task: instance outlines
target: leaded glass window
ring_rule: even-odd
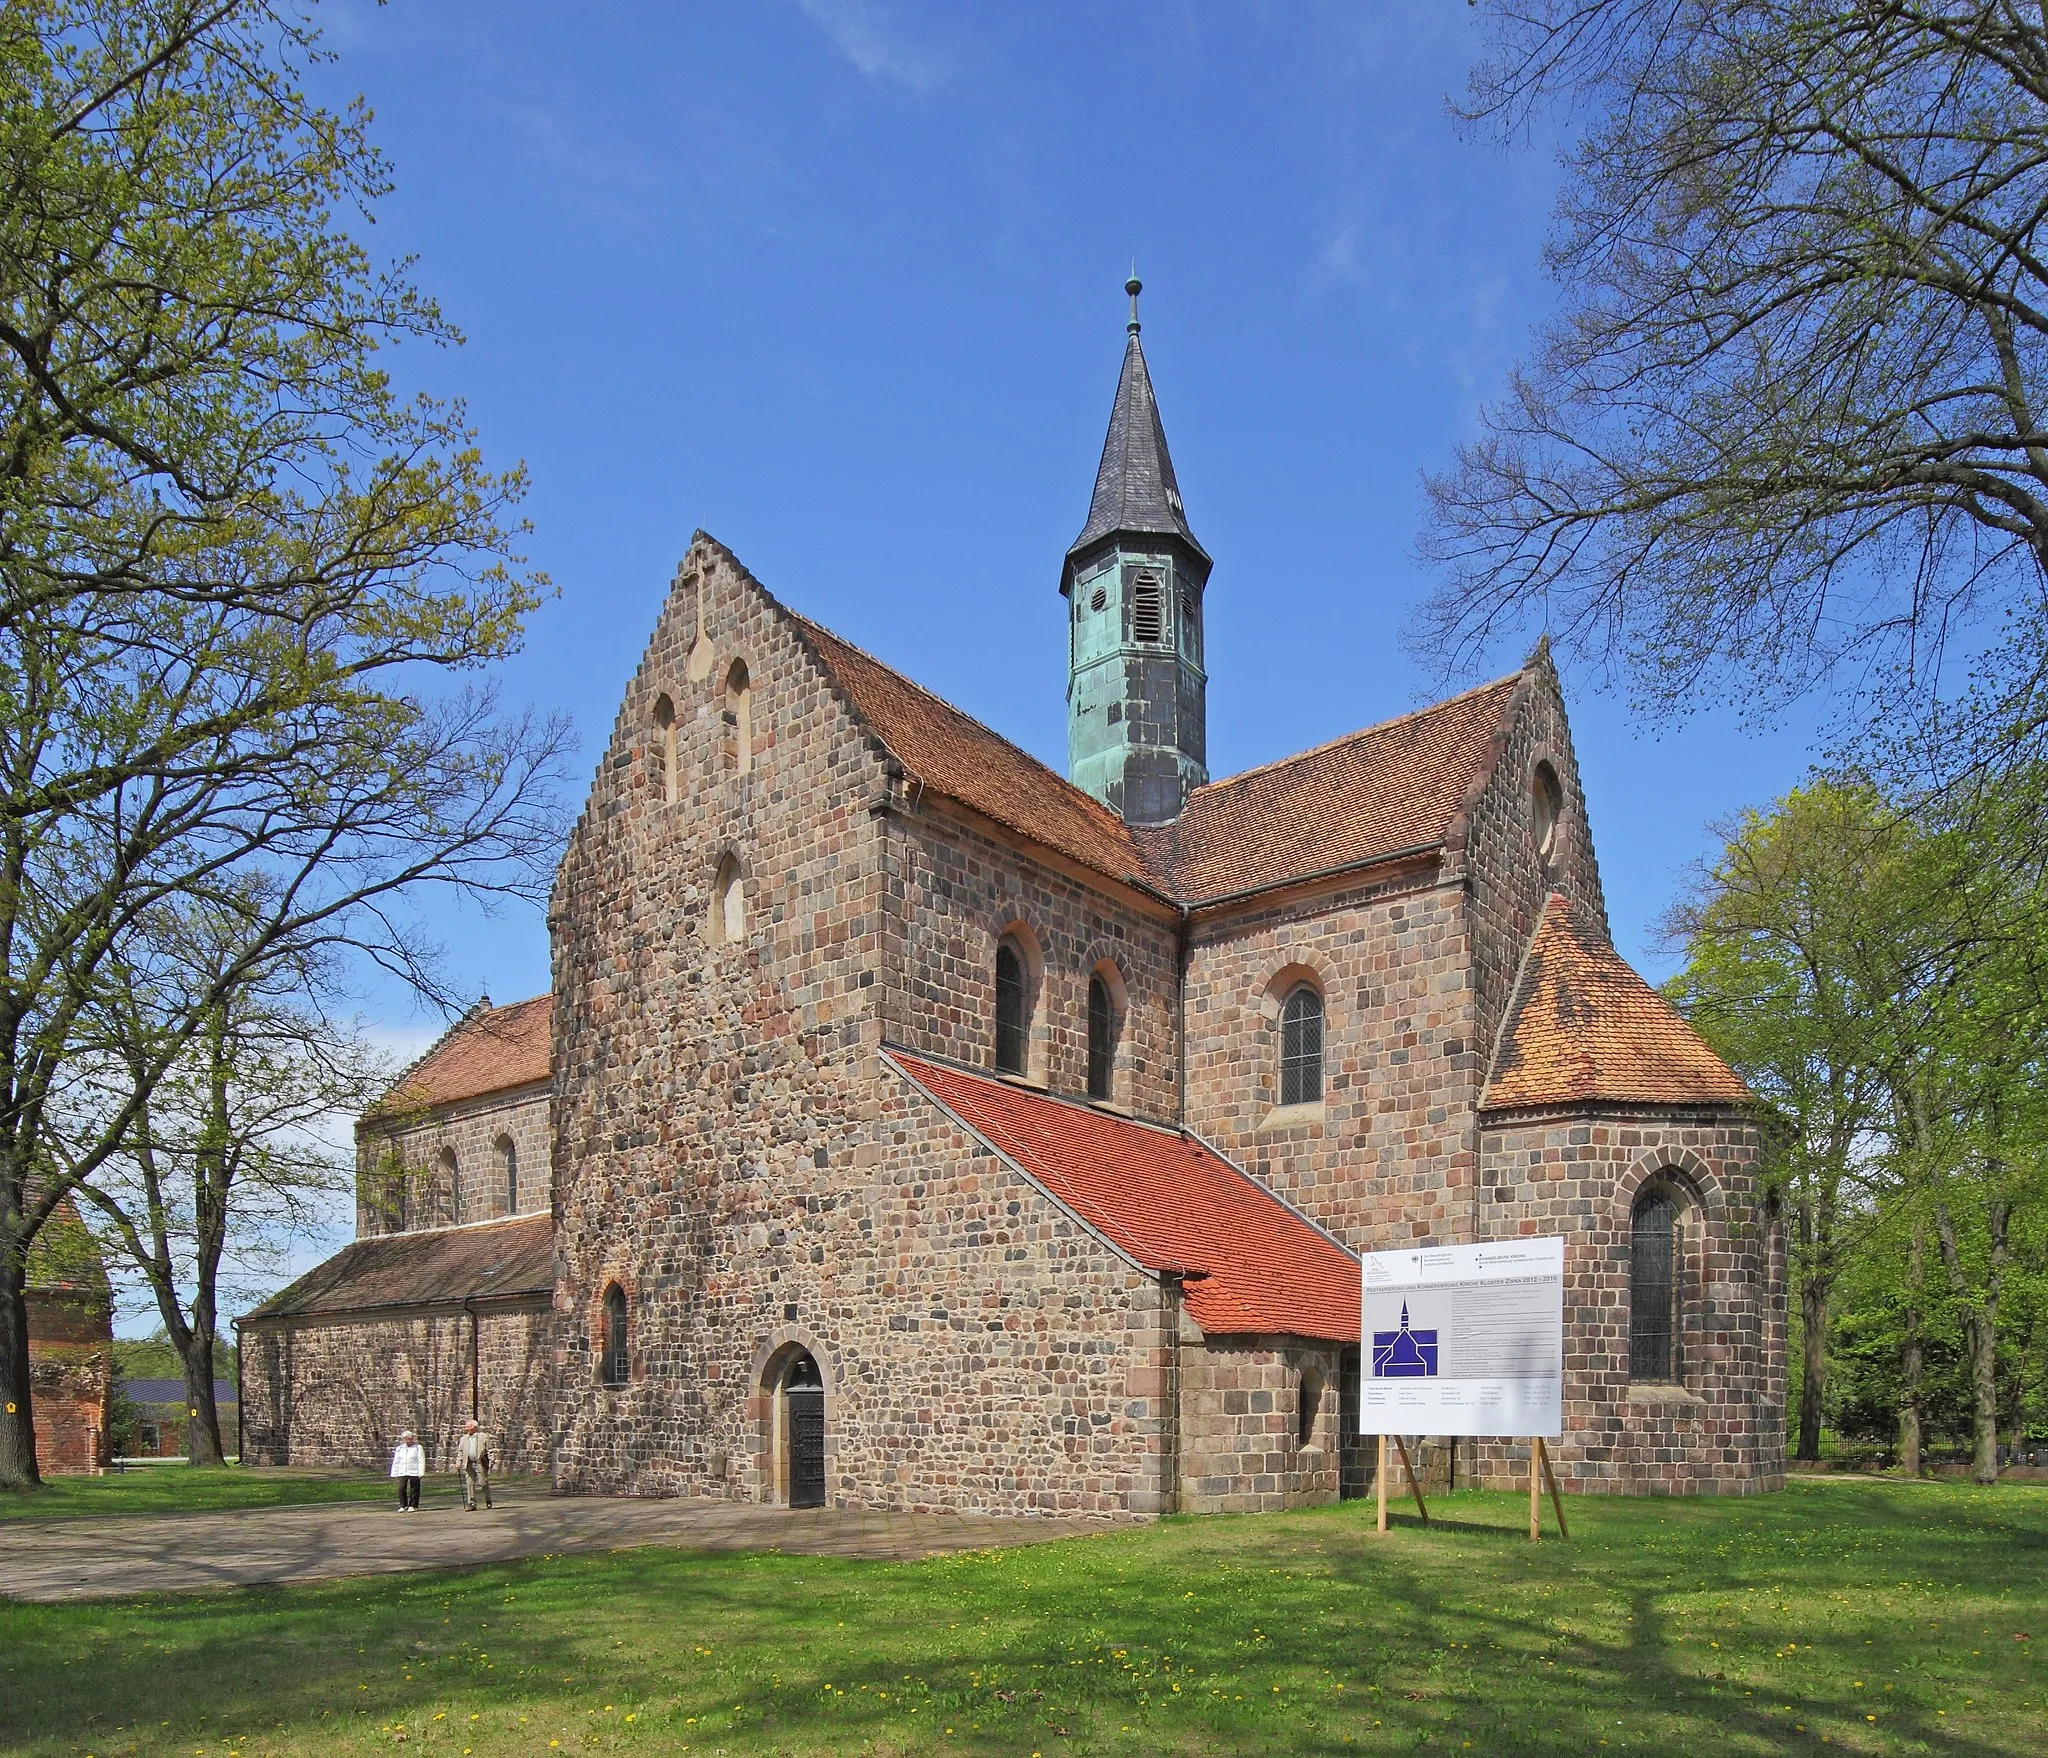
[[[1022,1074],[1025,1070],[1026,1040],[1026,995],[1024,965],[1017,948],[1007,940],[999,944],[996,957],[996,1067],[999,1072]]]
[[[1322,996],[1313,988],[1304,983],[1290,993],[1282,1007],[1281,1104],[1286,1106],[1319,1103],[1323,1096],[1323,1032],[1324,1012]]]
[[[1113,1001],[1107,984],[1100,975],[1091,975],[1088,991],[1088,1097],[1101,1100],[1111,1097],[1115,1023]]]
[[[1633,1209],[1630,1296],[1630,1379],[1651,1382],[1676,1379],[1677,1239],[1678,1206],[1668,1189],[1657,1188],[1640,1196]]]

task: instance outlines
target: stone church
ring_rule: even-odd
[[[1552,1457],[1578,1491],[1747,1493],[1783,1475],[1783,1235],[1759,1182],[1764,1122],[1743,1084],[1614,951],[1559,679],[1542,645],[1515,674],[1270,765],[1214,781],[1206,768],[1204,608],[1212,567],[1182,503],[1138,332],[1137,292],[1088,518],[1058,571],[1070,638],[1068,778],[776,597],[708,535],[692,540],[626,694],[552,893],[552,994],[464,1017],[361,1123],[357,1240],[244,1320],[243,1446],[252,1461],[372,1460],[409,1424],[444,1462],[460,1420],[475,1410],[514,1465],[547,1472],[561,1490],[702,1495],[801,1505],[1126,1515],[1287,1507],[1355,1492],[1368,1478],[1356,1430],[1361,1250],[1543,1233],[1567,1237],[1565,1432]],[[1517,1480],[1528,1452],[1507,1440],[1456,1444],[1459,1482]]]

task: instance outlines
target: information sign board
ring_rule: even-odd
[[[1559,1437],[1562,1429],[1563,1295],[1564,1240],[1555,1236],[1367,1253],[1363,1262],[1360,1434]]]

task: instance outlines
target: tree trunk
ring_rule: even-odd
[[[1924,1281],[1924,1229],[1916,1223],[1909,1256],[1908,1298],[1904,1316],[1905,1328],[1901,1367],[1902,1391],[1899,1418],[1899,1468],[1908,1477],[1918,1477],[1922,1470],[1923,1431],[1922,1422],[1922,1393],[1925,1360],[1924,1317],[1922,1304]]]
[[[1821,1276],[1808,1274],[1801,1286],[1802,1340],[1802,1384],[1798,1440],[1795,1459],[1817,1462],[1820,1458],[1820,1444],[1826,1388],[1826,1353],[1830,1287]]]
[[[0,1241],[0,1491],[32,1489],[41,1486],[34,1437],[25,1278],[26,1244],[11,1237]]]
[[[215,1392],[215,1340],[209,1314],[207,1324],[192,1326],[183,1355],[188,1417],[187,1459],[192,1466],[220,1466],[225,1464]]]
[[[1996,1376],[1996,1319],[2005,1244],[2005,1205],[1995,1198],[1987,1207],[1991,1244],[1990,1265],[1984,1292],[1972,1300],[1951,1216],[1945,1205],[1936,1209],[1936,1234],[1952,1291],[1957,1297],[1971,1375],[1973,1415],[1973,1479],[1980,1484],[1994,1484],[1998,1479]]]

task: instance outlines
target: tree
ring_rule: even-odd
[[[337,1116],[359,1112],[387,1084],[389,1071],[353,1029],[324,1010],[329,975],[288,961],[265,982],[248,981],[219,994],[216,942],[203,934],[184,953],[183,985],[166,996],[132,981],[97,1021],[105,1034],[108,1105],[126,1110],[126,1094],[147,1086],[122,1149],[81,1192],[154,1300],[184,1376],[188,1417],[187,1459],[195,1465],[223,1463],[225,1452],[214,1391],[222,1273],[275,1269],[285,1248],[308,1235],[333,1194],[352,1187],[349,1159],[319,1132]],[[150,1080],[159,1038],[167,1029],[182,1045],[166,1073]],[[200,1030],[188,1039],[179,1028],[200,994]]]
[[[0,851],[0,1488],[35,1482],[22,1273],[28,1247],[54,1207],[131,1145],[144,1109],[231,996],[299,961],[356,949],[432,989],[435,961],[405,903],[424,885],[537,896],[562,828],[554,793],[564,729],[500,713],[490,692],[450,680],[510,653],[545,581],[519,569],[509,517],[523,478],[486,471],[459,409],[398,395],[379,353],[404,338],[449,343],[455,335],[398,266],[379,270],[334,215],[370,211],[388,186],[360,104],[338,116],[308,102],[297,82],[317,43],[292,10],[265,0],[37,0],[0,10]],[[104,1058],[91,1021],[152,959],[151,938],[170,909],[208,910],[228,940],[212,985],[167,1010],[130,1087],[110,1106],[92,1084]]]
[[[1940,722],[1932,749],[1958,773],[2038,756],[2048,714],[2048,27],[2041,9],[1997,0],[1495,0],[1492,50],[1473,75],[1467,122],[1514,137],[1544,114],[1574,126],[1548,259],[1562,308],[1453,468],[1432,480],[1424,550],[1444,576],[1417,627],[1422,644],[1455,662],[1539,619],[1564,646],[1627,678],[1648,705],[1680,713],[1724,677],[1764,706],[1817,686],[1844,686],[1876,729]]]
[[[1892,962],[1879,949],[1900,905],[1903,868],[1894,812],[1868,784],[1819,780],[1721,830],[1725,847],[1666,918],[1666,933],[1684,945],[1688,963],[1666,992],[1787,1126],[1772,1170],[1793,1219],[1792,1276],[1797,1294],[1802,1355],[1796,1458],[1817,1461],[1827,1396],[1831,1303],[1837,1281],[1869,1217],[1868,1180],[1883,1152],[1888,1090],[1874,1055],[1872,1020],[1889,1005]]]

